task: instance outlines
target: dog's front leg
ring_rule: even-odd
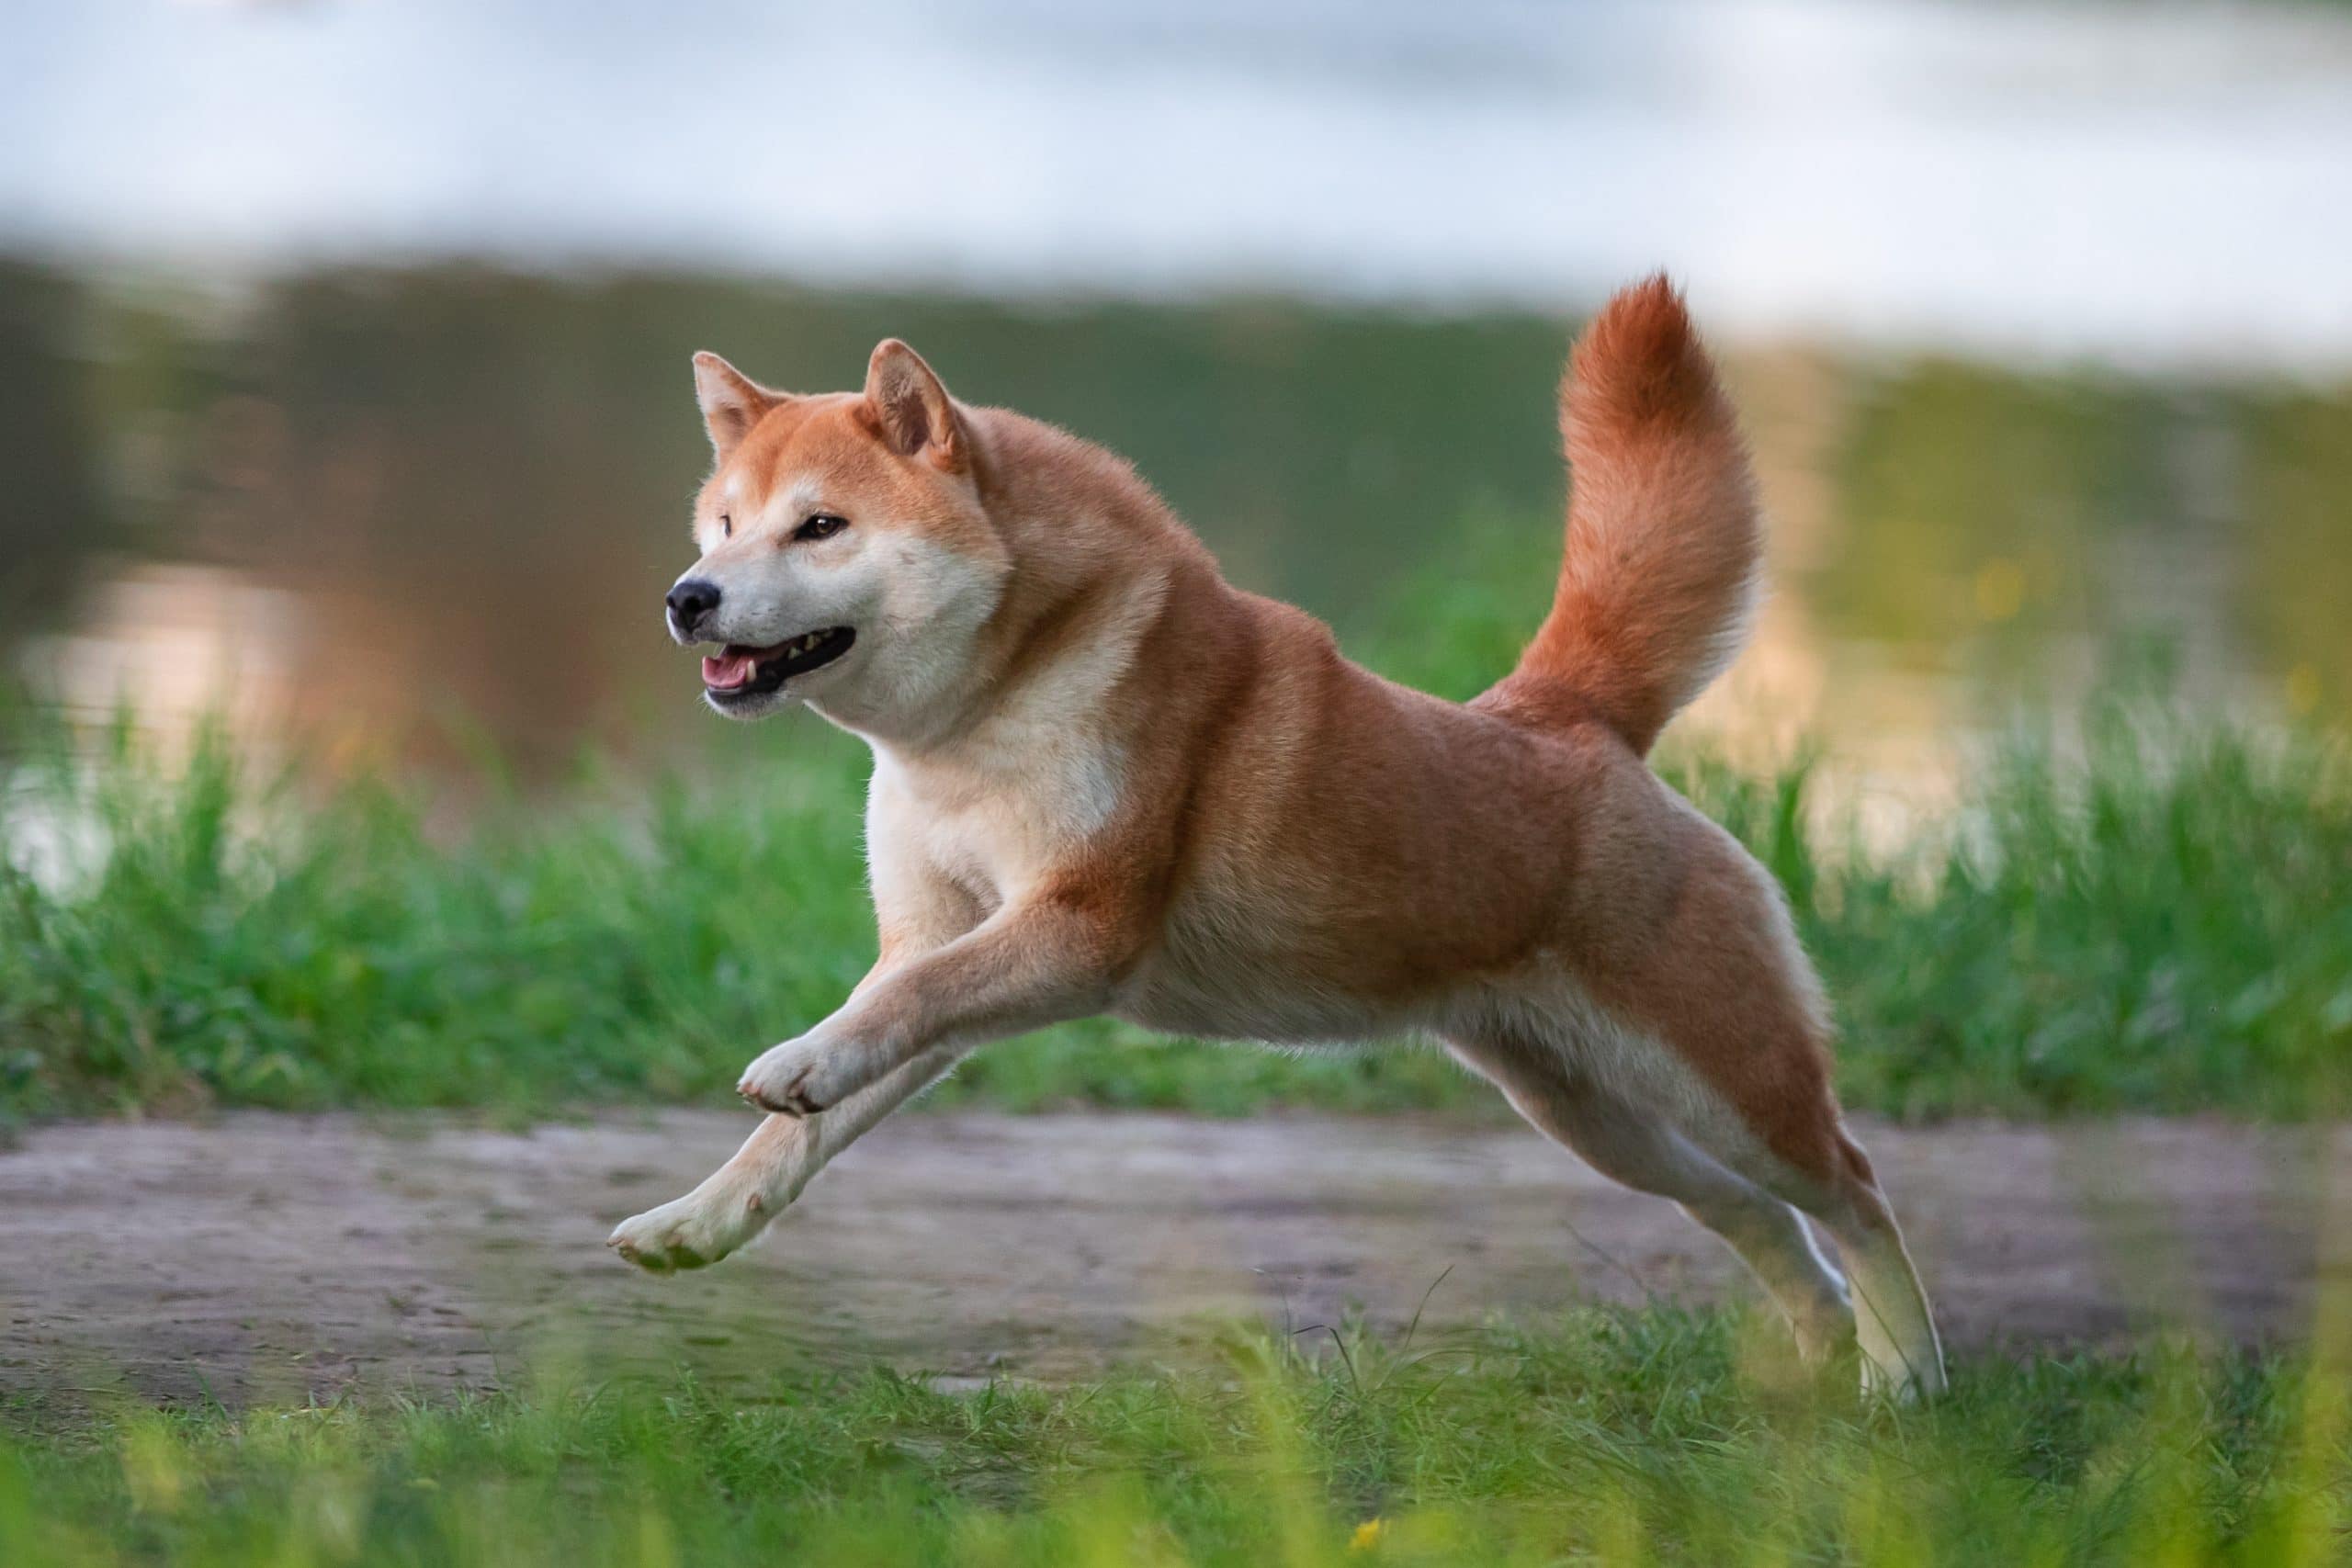
[[[607,1244],[628,1260],[660,1273],[706,1266],[741,1247],[797,1198],[821,1168],[864,1134],[950,1067],[961,1052],[951,1046],[919,1055],[819,1118],[768,1114],[729,1161],[685,1196],[626,1220],[612,1234]],[[898,969],[975,929],[981,914],[960,889],[889,851],[891,840],[886,833],[874,835],[876,902],[882,915],[878,960],[850,997],[852,1006]]]
[[[709,1265],[746,1245],[775,1215],[794,1201],[820,1170],[848,1145],[951,1066],[959,1052],[951,1046],[921,1054],[817,1118],[769,1114],[732,1157],[687,1195],[622,1222],[606,1243],[625,1258],[660,1274]]]
[[[802,1037],[773,1047],[750,1066],[738,1090],[757,1106],[786,1114],[814,1117],[923,1055],[945,1047],[956,1050],[1100,1011],[1109,1003],[1119,927],[1102,911],[1064,898],[1040,897],[1007,907],[962,937],[888,973]]]

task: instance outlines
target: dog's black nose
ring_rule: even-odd
[[[688,579],[680,581],[667,593],[665,601],[673,624],[682,635],[692,635],[702,621],[718,606],[721,595],[718,586],[704,580]]]

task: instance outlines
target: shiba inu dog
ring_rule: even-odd
[[[1643,760],[1663,726],[1737,652],[1758,575],[1759,524],[1742,437],[1678,293],[1657,276],[1614,297],[1575,347],[1559,407],[1572,489],[1556,601],[1512,672],[1467,705],[1402,688],[1346,660],[1320,622],[1225,582],[1209,553],[1117,456],[1014,412],[961,403],[904,343],[877,346],[862,392],[803,395],[765,389],[708,353],[695,357],[696,389],[718,460],[694,513],[700,558],[666,595],[675,640],[718,647],[701,664],[707,704],[742,719],[804,704],[873,748],[866,827],[879,958],[838,1011],[750,1064],[739,1091],[770,1114],[732,1159],[688,1196],[621,1224],[609,1245],[656,1271],[709,1265],[749,1241],[838,1152],[978,1044],[1100,1011],[1182,1034],[1287,1043],[1429,1036],[1498,1086],[1528,1121],[1618,1181],[1673,1200],[1736,1250],[1778,1304],[1809,1360],[1859,1345],[1866,1383],[1906,1395],[1936,1392],[1945,1375],[1936,1329],[1888,1203],[1833,1098],[1827,1010],[1775,884],[1737,843],[1663,784]],[[1843,1274],[1817,1250],[1807,1215],[1836,1242]]]

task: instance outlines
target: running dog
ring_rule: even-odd
[[[739,1089],[769,1115],[729,1162],[687,1196],[621,1224],[609,1245],[657,1272],[712,1264],[748,1242],[832,1156],[979,1043],[1101,1012],[1177,1034],[1295,1043],[1430,1036],[1498,1087],[1530,1122],[1619,1182],[1673,1200],[1736,1250],[1778,1305],[1810,1362],[1859,1347],[1866,1385],[1911,1397],[1940,1390],[1945,1371],[1931,1314],[1869,1159],[1845,1128],[1830,1081],[1828,1011],[1776,886],[1752,856],[1662,783],[1643,760],[1663,726],[1736,654],[1758,587],[1760,525],[1742,436],[1678,293],[1659,276],[1616,295],[1574,348],[1558,410],[1572,486],[1556,600],[1512,672],[1466,705],[1399,686],[1345,660],[1322,623],[1226,582],[1211,555],[1121,457],[1020,413],[961,403],[906,344],[880,344],[860,392],[802,395],[765,389],[707,352],[693,362],[716,465],[694,509],[699,560],[666,594],[668,626],[680,645],[716,645],[700,668],[708,705],[744,720],[803,704],[872,747],[866,830],[879,958],[838,1011],[752,1062]],[[1844,1274],[1817,1249],[1808,1216],[1836,1243]]]

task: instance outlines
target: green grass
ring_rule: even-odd
[[[724,1096],[749,1055],[824,1014],[860,976],[872,951],[858,848],[862,752],[799,724],[702,786],[588,773],[548,800],[488,799],[460,829],[436,829],[433,801],[368,779],[328,787],[258,780],[212,740],[174,770],[148,759],[126,728],[93,761],[51,738],[19,748],[0,784],[0,1113],[23,1115],[195,1104],[487,1106],[526,1113],[613,1098]],[[2287,1117],[2343,1108],[2352,1094],[2352,786],[2341,750],[2315,736],[2262,736],[2119,699],[2099,705],[2076,736],[2018,739],[1982,761],[1953,831],[1877,855],[1808,820],[1804,769],[1757,779],[1690,757],[1668,773],[1758,852],[1785,886],[1841,1016],[1841,1086],[1853,1104],[1906,1116],[2217,1110]],[[1090,1022],[978,1053],[933,1102],[1175,1107],[1232,1114],[1279,1102],[1362,1111],[1487,1104],[1487,1092],[1425,1048],[1285,1055],[1234,1046],[1158,1043],[1123,1026]]]
[[[723,1097],[751,1054],[823,1015],[863,974],[873,942],[860,872],[857,749],[799,724],[703,786],[587,774],[547,801],[487,800],[463,829],[434,830],[433,801],[367,780],[329,787],[256,780],[212,741],[176,770],[146,760],[126,729],[95,760],[71,761],[56,739],[20,750],[6,774],[0,877],[0,1113],[22,1115],[205,1104],[486,1106],[525,1113],[626,1097]],[[1841,1087],[1853,1104],[1905,1116],[2216,1110],[2284,1117],[2342,1110],[2352,1094],[2352,793],[2342,751],[2317,737],[2262,736],[2119,699],[2098,706],[2078,736],[2019,739],[1983,761],[1954,831],[1875,856],[1808,820],[1804,769],[1758,779],[1686,757],[1677,782],[1762,855],[1788,890],[1841,1018]],[[1244,1047],[1159,1043],[1119,1025],[1090,1022],[979,1052],[932,1103],[1175,1107],[1224,1114],[1284,1103],[1360,1111],[1488,1105],[1487,1092],[1425,1048],[1283,1055]],[[56,822],[79,824],[73,846],[50,846]]]
[[[522,798],[489,758],[459,809],[421,784],[259,778],[214,737],[167,769],[124,723],[102,738],[71,737],[28,707],[0,743],[0,1118],[198,1104],[483,1106],[526,1114],[613,1099],[725,1097],[750,1056],[826,1014],[862,976],[874,950],[860,855],[864,749],[805,716],[718,736],[699,783],[583,765],[570,782]],[[1841,1089],[1852,1104],[1904,1116],[2216,1111],[2290,1117],[2352,1107],[2352,761],[2333,734],[2267,731],[2176,710],[2154,662],[2140,660],[2067,732],[2022,732],[1973,764],[1960,820],[1893,851],[1863,852],[1852,829],[1809,809],[1807,766],[1751,777],[1668,744],[1667,775],[1754,849],[1784,886],[1839,1015]],[[1490,1092],[1425,1047],[1293,1055],[1155,1038],[1098,1021],[981,1050],[926,1101],[1028,1109],[1072,1103],[1240,1113],[1277,1103],[1365,1111],[1495,1106]],[[1448,575],[1411,581],[1348,645],[1389,674],[1443,694],[1468,696],[1510,665],[1549,595],[1550,530],[1472,525]]]
[[[2341,1368],[2315,1374],[2308,1359],[2187,1353],[1962,1362],[1951,1397],[1927,1411],[1859,1407],[1849,1394],[1778,1375],[1779,1348],[1751,1319],[1653,1310],[1583,1313],[1537,1333],[1497,1327],[1442,1347],[1235,1337],[1222,1365],[1053,1389],[1005,1384],[954,1394],[888,1374],[778,1381],[752,1398],[720,1397],[689,1379],[432,1402],[175,1413],[129,1407],[89,1423],[20,1416],[0,1445],[0,1559],[17,1568],[107,1562],[565,1564],[807,1562],[869,1564],[1510,1562],[2320,1564],[2352,1550],[2352,1461]]]

